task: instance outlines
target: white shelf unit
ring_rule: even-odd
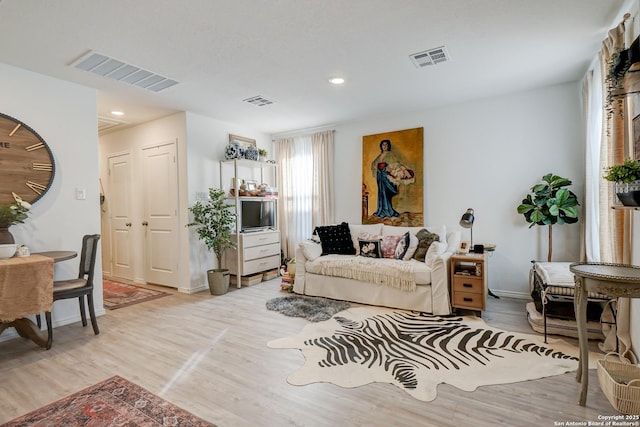
[[[237,218],[236,225],[236,231],[234,239],[238,249],[225,251],[224,264],[236,278],[237,287],[241,288],[242,282],[241,277],[280,267],[280,233],[277,228],[270,230],[242,233],[240,217]],[[270,185],[277,188],[277,164],[269,163],[242,159],[220,161],[220,186],[229,195],[228,199],[238,215],[240,211],[240,200],[265,200],[265,197],[239,196],[239,179],[256,179],[252,177],[242,177],[238,175],[244,171],[259,171],[260,178],[258,184],[265,183],[265,171],[269,171],[273,181]],[[278,207],[277,198],[269,197],[274,200],[275,208],[275,223],[277,226],[278,216]],[[227,175],[230,168],[232,169],[232,175]],[[234,191],[233,195],[229,194],[232,187]]]

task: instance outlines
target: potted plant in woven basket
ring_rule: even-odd
[[[623,205],[628,206],[640,206],[640,161],[629,158],[624,160],[623,164],[613,165],[605,169],[604,179],[615,183],[615,191],[618,198]]]
[[[229,287],[230,271],[222,268],[222,258],[227,249],[231,249],[237,247],[232,238],[232,229],[236,223],[236,215],[225,201],[225,192],[221,189],[209,188],[209,199],[205,202],[198,201],[188,210],[193,214],[194,220],[186,226],[195,226],[198,237],[205,243],[207,249],[215,253],[218,263],[218,268],[206,271],[211,295],[221,295],[226,293]]]

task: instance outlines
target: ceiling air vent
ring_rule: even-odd
[[[159,92],[177,84],[179,82],[161,75],[107,56],[93,51],[90,51],[69,65],[73,66],[72,67],[136,86],[155,92]]]
[[[421,52],[409,55],[412,62],[418,68],[424,67],[429,65],[433,65],[450,60],[446,47],[442,46],[440,47]]]
[[[274,102],[260,95],[256,96],[255,96],[242,100],[245,102],[247,102],[260,107],[263,106],[269,105],[274,103]]]

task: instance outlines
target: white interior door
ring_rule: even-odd
[[[133,280],[134,275],[133,256],[132,215],[132,168],[130,152],[108,158],[110,195],[109,200],[109,207],[111,228],[110,232],[111,238],[111,270],[114,277]]]
[[[145,229],[145,269],[147,282],[165,285],[178,288],[178,244],[179,240],[178,217],[178,183],[175,142],[143,149],[143,176],[144,218],[142,224]]]

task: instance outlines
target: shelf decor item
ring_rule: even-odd
[[[243,150],[240,145],[240,144],[234,141],[231,141],[226,145],[225,150],[225,159],[228,160],[243,158]]]
[[[253,145],[248,145],[246,149],[244,154],[244,158],[248,160],[258,161],[259,157],[259,152],[257,148]]]

